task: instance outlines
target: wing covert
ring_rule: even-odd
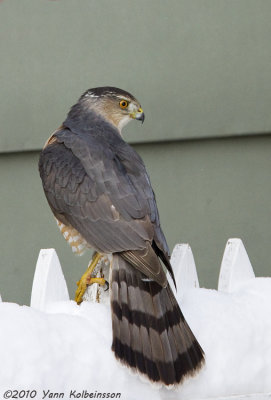
[[[159,219],[154,196],[143,162],[130,146],[121,139],[116,143],[105,143],[103,139],[91,135],[83,137],[63,128],[54,134],[54,140],[45,147],[41,154],[39,167],[45,193],[51,208],[58,219],[64,220],[77,229],[90,246],[103,253],[112,253],[146,249],[146,242],[151,244],[154,238],[160,236],[155,232],[160,230]],[[148,277],[148,269],[145,273]],[[149,258],[145,256],[144,261]],[[152,267],[157,269],[157,265]]]

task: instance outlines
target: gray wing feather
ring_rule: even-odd
[[[67,129],[62,129],[55,133],[53,141],[47,145],[41,153],[39,167],[45,193],[51,208],[56,216],[61,220],[61,217],[80,232],[90,246],[103,253],[130,252],[135,251],[133,263],[134,267],[140,260],[141,271],[151,278],[156,274],[158,282],[164,286],[166,281],[165,274],[153,249],[149,244],[156,240],[156,244],[164,254],[168,257],[168,248],[161,229],[155,199],[145,167],[141,159],[133,149],[121,139],[108,144],[105,139],[94,135],[82,136],[74,133]],[[143,257],[139,252],[145,249]]]

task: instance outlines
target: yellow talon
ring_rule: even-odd
[[[102,278],[92,278],[91,275],[100,260],[100,259],[104,256],[96,252],[93,257],[86,271],[82,276],[80,280],[76,283],[78,287],[75,294],[75,300],[79,305],[83,300],[83,296],[86,290],[88,285],[94,283],[98,283],[104,285],[106,281]]]
[[[90,280],[89,284],[97,283],[101,285],[105,285],[106,282],[104,278],[90,278]]]

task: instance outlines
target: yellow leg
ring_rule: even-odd
[[[104,256],[98,253],[95,253],[86,271],[82,276],[80,280],[76,283],[78,287],[75,294],[75,301],[79,304],[83,301],[82,299],[88,285],[94,283],[105,284],[105,280],[102,278],[92,278],[91,275],[97,265],[99,261],[99,260]]]

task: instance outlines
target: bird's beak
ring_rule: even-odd
[[[131,118],[142,121],[142,125],[145,119],[145,115],[141,107],[138,110],[130,114]]]

